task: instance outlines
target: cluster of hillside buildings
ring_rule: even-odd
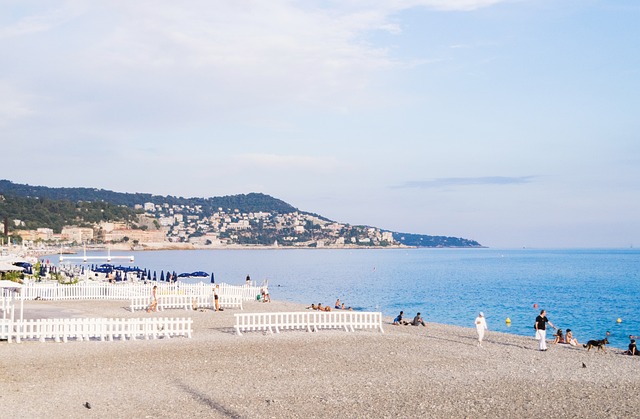
[[[391,232],[372,227],[356,226],[334,222],[317,216],[301,212],[281,213],[256,212],[244,213],[236,210],[218,208],[216,212],[206,211],[200,206],[193,206],[146,203],[135,207],[139,212],[138,220],[132,223],[116,222],[103,222],[92,227],[65,226],[59,234],[48,228],[39,228],[35,230],[20,230],[16,232],[24,241],[41,242],[92,243],[127,243],[133,246],[143,246],[147,244],[156,244],[189,243],[199,247],[219,247],[233,245],[289,246],[310,247],[385,246],[398,245]],[[13,220],[15,227],[20,227],[21,220]]]

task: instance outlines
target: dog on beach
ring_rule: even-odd
[[[597,348],[599,350],[597,351],[602,350],[606,354],[605,345],[610,343],[607,338],[605,338],[601,340],[590,340],[585,344],[583,344],[583,347],[587,348],[587,352],[588,351],[593,347]]]

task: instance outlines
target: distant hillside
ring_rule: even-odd
[[[477,241],[461,238],[441,236],[433,236],[405,233],[393,232],[393,238],[404,245],[416,247],[483,247]]]
[[[283,201],[261,193],[254,193],[207,198],[163,196],[141,193],[121,193],[95,188],[55,188],[17,184],[7,180],[0,180],[0,219],[19,220],[23,223],[17,226],[9,225],[13,229],[31,230],[42,227],[50,228],[59,233],[63,225],[93,226],[103,221],[125,221],[133,228],[146,228],[137,226],[138,215],[143,212],[138,206],[151,202],[156,206],[147,216],[155,217],[156,224],[171,219],[166,239],[172,242],[196,240],[206,234],[214,234],[219,241],[231,244],[272,245],[275,241],[284,246],[303,245],[313,247],[320,243],[328,245],[337,244],[341,239],[344,244],[367,247],[392,245],[389,233],[398,244],[415,247],[482,247],[478,242],[462,238],[424,235],[408,233],[386,232],[375,227],[357,226],[336,222],[316,214],[302,211]],[[175,213],[184,215],[183,221],[173,220]],[[262,213],[251,218],[251,213]]]
[[[261,193],[253,193],[219,197],[203,198],[188,198],[169,196],[163,196],[141,193],[122,193],[101,189],[80,187],[76,188],[53,188],[42,186],[36,186],[16,184],[7,180],[0,180],[0,193],[21,197],[36,197],[54,200],[65,200],[73,202],[83,201],[96,202],[106,202],[116,205],[122,205],[132,208],[137,204],[149,202],[159,205],[163,204],[193,206],[200,205],[205,213],[215,212],[218,208],[229,209],[237,209],[243,212],[269,212],[288,213],[297,211],[297,209],[283,201]]]

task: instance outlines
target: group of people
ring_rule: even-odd
[[[318,303],[317,305],[312,303],[311,306],[307,307],[307,309],[311,309],[321,311],[327,311],[327,312],[331,311],[331,307],[329,306],[323,306],[322,303]]]
[[[540,315],[537,316],[535,322],[534,327],[536,331],[536,337],[539,341],[539,351],[547,351],[546,340],[546,324],[548,324],[557,331],[554,335],[554,344],[567,344],[575,347],[579,345],[578,340],[573,335],[571,329],[567,329],[565,334],[561,329],[557,329],[553,324],[546,316],[546,310],[541,310]],[[628,346],[628,350],[622,353],[629,355],[640,355],[636,347],[636,339],[638,336],[629,335],[630,342]],[[609,336],[609,332],[607,332],[607,336]]]
[[[334,305],[335,310],[336,309],[349,310],[353,310],[352,307],[346,307],[344,302],[341,303],[339,297]]]
[[[307,309],[311,309],[315,310],[324,311],[328,312],[331,311],[331,307],[327,305],[328,306],[323,306],[322,303],[318,303],[317,305],[312,303],[311,306],[307,307]],[[341,303],[339,297],[334,305],[335,310],[336,309],[347,310],[353,310],[353,308],[351,307],[346,307],[344,302]]]
[[[571,329],[567,329],[565,334],[562,329],[557,329],[555,336],[554,334],[555,339],[554,340],[554,344],[568,344],[572,346],[576,346],[579,344],[576,338],[574,338]]]
[[[561,330],[557,328],[546,316],[546,312],[543,308],[540,313],[535,319],[534,328],[536,331],[536,338],[539,342],[539,351],[547,351],[546,338],[546,325],[549,324],[556,332],[554,335],[554,344],[568,344],[572,346],[578,346],[578,340],[573,335],[571,329],[567,329],[566,334]]]
[[[394,319],[393,324],[396,325],[412,325],[416,326],[421,325],[426,327],[426,323],[422,317],[420,312],[418,312],[411,322],[404,320],[404,312],[400,311],[399,315]]]

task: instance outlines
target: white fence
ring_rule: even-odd
[[[218,285],[218,294],[222,296],[239,298],[244,301],[255,300],[260,293],[260,287],[247,285],[237,286],[226,284],[207,284],[203,283],[193,284],[178,283],[166,284],[160,282],[150,281],[146,283],[123,283],[83,282],[75,284],[60,284],[54,283],[50,284],[28,283],[24,284],[20,292],[21,296],[27,300],[41,299],[46,300],[129,300],[136,297],[150,296],[154,284],[158,287],[157,296],[164,294],[171,295],[184,295],[194,297],[208,297],[212,295],[214,286]]]
[[[26,340],[37,340],[43,343],[48,339],[58,342],[67,342],[70,338],[79,341],[94,339],[102,341],[106,340],[111,341],[115,339],[126,340],[144,339],[169,338],[176,336],[183,336],[191,338],[193,320],[189,318],[71,318],[26,320],[22,321],[0,320],[0,339],[7,339],[10,343],[14,338],[17,343]]]
[[[269,313],[245,313],[235,314],[235,328],[238,336],[247,331],[266,331],[279,333],[280,329],[316,331],[322,329],[343,329],[348,332],[357,329],[379,329],[383,334],[382,323],[382,317],[381,312],[333,311],[331,312],[291,312]]]
[[[196,310],[202,308],[215,308],[213,296],[207,295],[176,295],[166,294],[157,296],[157,309],[160,311],[167,309],[175,309]],[[236,308],[243,309],[242,301],[241,297],[222,295],[218,299],[220,308]],[[130,300],[130,311],[141,310],[147,310],[150,306],[152,298],[149,296],[144,297],[132,297]]]

